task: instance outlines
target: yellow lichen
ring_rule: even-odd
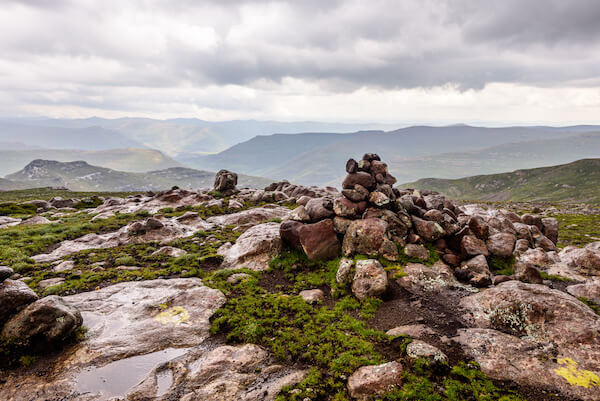
[[[564,378],[573,386],[581,386],[587,388],[598,386],[600,386],[600,377],[593,372],[588,370],[580,370],[578,367],[578,363],[568,357],[564,358],[560,358],[556,361],[561,365],[565,366],[554,370],[556,374]]]
[[[173,324],[178,325],[185,322],[189,320],[190,316],[188,311],[184,307],[180,306],[174,306],[160,313],[153,318],[160,323],[165,324]]]

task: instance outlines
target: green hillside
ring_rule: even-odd
[[[600,159],[583,159],[568,164],[531,169],[519,170],[508,173],[475,176],[458,179],[442,179],[428,178],[401,185],[401,187],[434,190],[453,198],[458,199],[493,201],[570,201],[596,203],[600,201]]]

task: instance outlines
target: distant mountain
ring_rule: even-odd
[[[277,133],[288,134],[303,132],[327,132],[348,133],[366,129],[384,129],[389,130],[398,127],[393,125],[370,123],[351,124],[316,122],[283,122],[271,121],[239,120],[216,122],[205,121],[197,119],[180,119],[159,120],[144,118],[130,118],[106,119],[93,117],[86,119],[23,119],[11,120],[31,125],[80,128],[86,128],[95,126],[120,133],[123,137],[142,143],[148,147],[158,149],[170,155],[191,155],[207,153],[215,153],[226,149],[240,142],[246,141],[258,135],[268,135]]]
[[[561,165],[531,169],[518,170],[508,173],[475,176],[452,180],[428,178],[401,185],[400,187],[433,190],[452,198],[459,199],[494,201],[555,201],[600,202],[600,158],[579,160],[571,163]]]
[[[5,177],[10,180],[9,184],[17,183],[28,188],[43,187],[65,187],[75,191],[123,191],[156,190],[166,189],[176,185],[182,188],[196,188],[209,187],[213,185],[215,172],[202,171],[181,167],[177,167],[143,173],[124,172],[91,165],[83,161],[63,162],[43,160],[34,160],[21,170]],[[264,187],[273,181],[265,178],[240,175],[238,186]],[[2,187],[2,182],[0,182],[0,189],[8,189]]]
[[[453,162],[447,156],[451,153],[470,154],[471,161],[451,171],[454,177],[470,175],[475,171],[473,163],[485,164],[493,147],[510,144],[520,144],[539,141],[536,145],[543,149],[543,141],[562,140],[568,145],[570,137],[583,135],[590,130],[600,134],[600,126],[581,126],[557,128],[551,127],[518,127],[488,128],[459,125],[446,127],[434,127],[416,126],[388,132],[378,131],[365,131],[348,134],[316,133],[258,136],[214,155],[180,157],[179,160],[192,167],[211,170],[223,168],[254,175],[271,177],[308,185],[339,185],[345,173],[344,168],[346,160],[350,157],[360,157],[366,152],[375,152],[389,162],[391,172],[402,181],[411,181],[423,177],[448,173],[444,164]],[[555,146],[551,153],[545,153],[548,158],[556,157],[561,161],[571,161],[579,158],[600,156],[600,148],[583,146],[578,150],[571,147]],[[511,167],[521,167],[520,162],[529,163],[537,158],[519,156],[510,158]],[[427,166],[422,160],[440,160],[436,173],[429,173]],[[495,165],[491,172],[506,171],[506,166]],[[530,146],[535,155],[543,153]],[[522,167],[532,167],[541,166],[528,164]]]
[[[0,142],[12,142],[17,141],[22,143],[27,146],[32,146],[50,149],[69,149],[102,150],[133,147],[138,148],[143,148],[147,146],[129,138],[118,132],[97,126],[92,126],[77,128],[64,127],[58,126],[17,123],[12,121],[0,120]]]
[[[2,178],[0,178],[0,190],[4,191],[5,190],[14,190],[23,189],[27,188],[27,184],[19,182],[17,182]]]
[[[93,165],[109,168],[116,170],[131,172],[142,172],[182,166],[182,164],[176,161],[156,150],[135,148],[92,151],[68,149],[47,149],[25,150],[6,150],[0,146],[0,176],[15,172],[34,159],[53,160],[64,162],[79,161],[83,160]]]

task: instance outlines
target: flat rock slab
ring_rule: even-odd
[[[276,206],[262,206],[264,207],[254,208],[235,213],[211,217],[207,219],[207,222],[222,226],[229,225],[234,225],[238,227],[243,231],[255,225],[266,222],[272,219],[283,219],[288,217],[292,211],[286,207]]]
[[[112,363],[121,363],[128,358],[149,355],[164,350],[176,350],[198,346],[209,336],[210,317],[226,300],[220,291],[204,286],[199,278],[157,280],[121,283],[98,290],[65,297],[65,301],[80,310],[88,330],[85,340],[61,356],[50,371],[44,376],[33,375],[16,377],[17,372],[12,373],[0,390],[0,399],[16,401],[38,399],[103,399],[77,397],[78,377],[87,370],[101,368]],[[136,385],[154,366],[139,372],[123,370],[122,376],[138,374],[131,386]],[[134,364],[132,369],[143,364]]]

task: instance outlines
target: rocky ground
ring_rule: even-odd
[[[263,190],[235,190],[236,175],[220,171],[212,191],[173,190],[119,197],[37,200],[0,205],[0,302],[0,400],[347,400],[351,399],[410,400],[600,400],[600,244],[595,237],[597,208],[520,204],[472,204],[453,202],[436,194],[393,188],[395,180],[375,154],[357,162],[350,159],[342,191],[275,183]]]

